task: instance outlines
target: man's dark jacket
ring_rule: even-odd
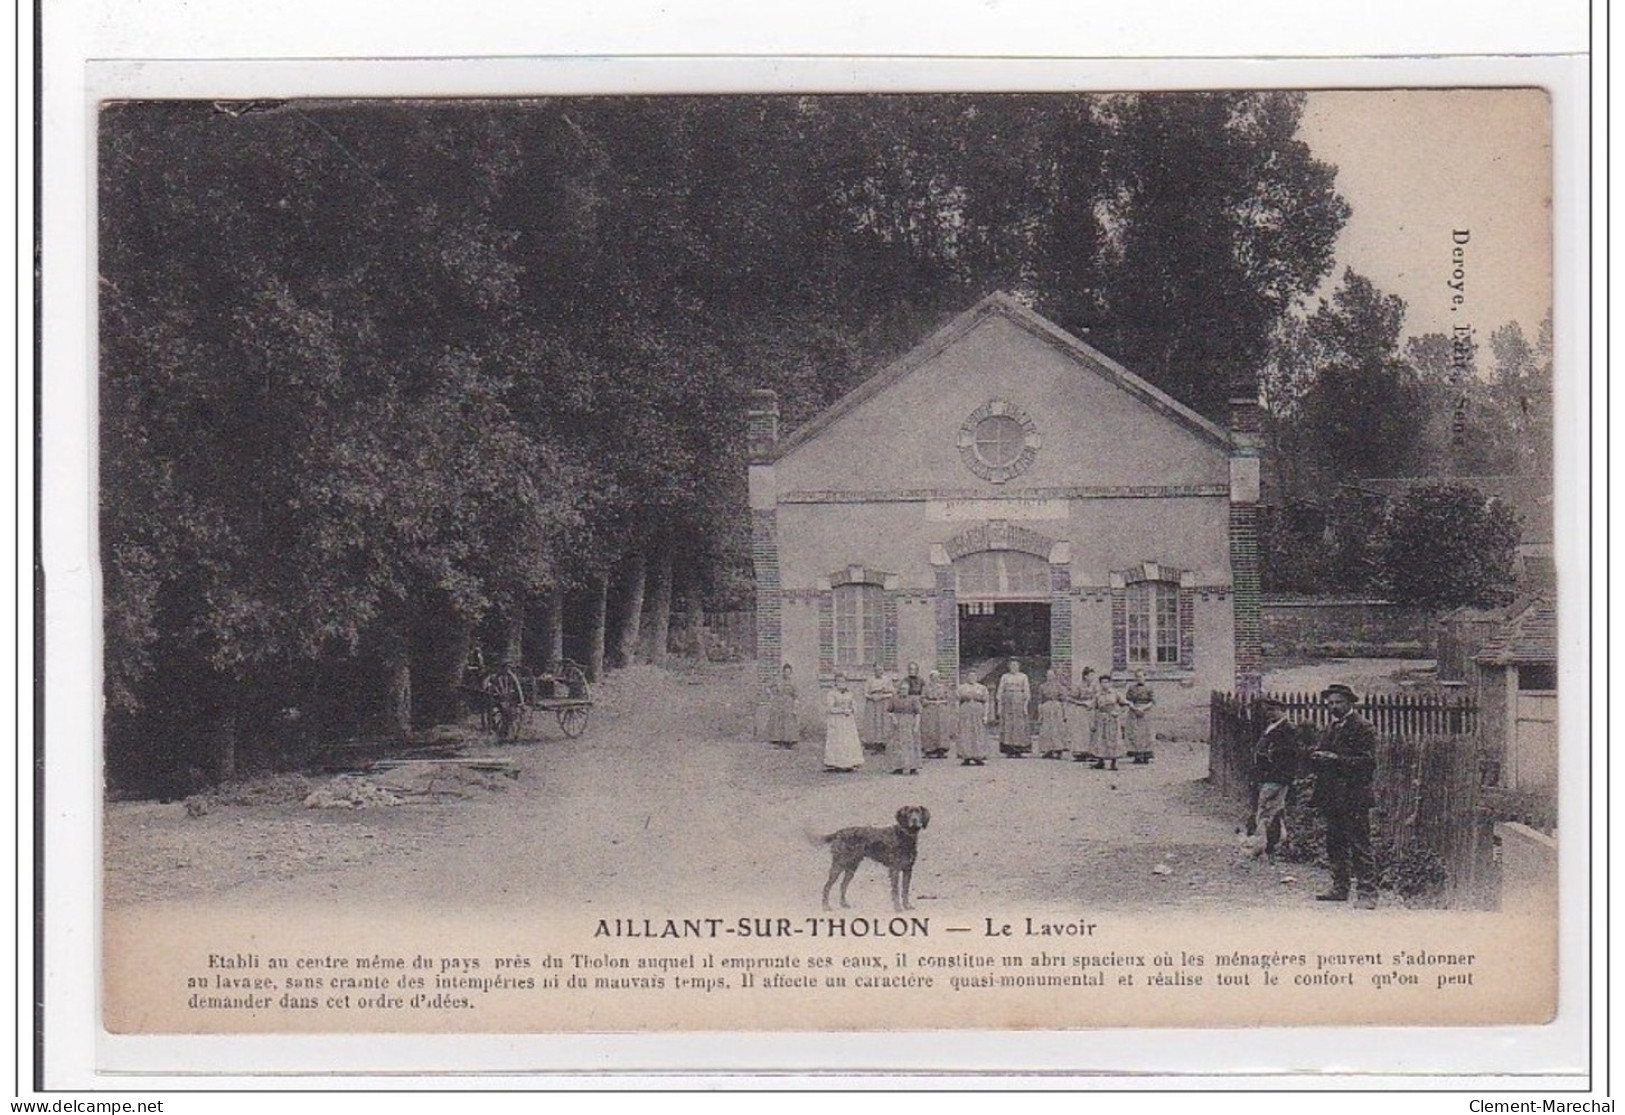
[[[1350,712],[1343,720],[1332,722],[1322,733],[1315,750],[1333,753],[1331,758],[1312,760],[1315,779],[1313,800],[1316,807],[1325,810],[1369,810],[1374,804],[1372,785],[1375,769],[1376,736],[1373,726],[1356,712]]]
[[[1289,719],[1284,718],[1274,724],[1265,726],[1261,732],[1254,753],[1254,775],[1257,782],[1289,784],[1295,779],[1298,763],[1298,732]]]

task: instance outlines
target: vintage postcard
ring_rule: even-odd
[[[96,106],[95,337],[101,637],[101,1023],[111,1035],[1027,1030],[1283,1025],[1509,1026],[1547,1023],[1558,1009],[1559,697],[1559,540],[1554,534],[1553,103],[1544,88],[1101,88],[1096,91],[384,97],[117,97]]]

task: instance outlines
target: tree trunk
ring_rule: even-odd
[[[442,700],[438,702],[437,719],[450,723],[460,722],[465,712],[465,697],[462,687],[465,682],[466,667],[474,639],[473,626],[465,620],[458,619],[450,625],[448,631],[446,653],[441,674],[443,690]]]
[[[382,712],[383,730],[389,738],[402,742],[409,741],[411,732],[411,678],[409,642],[404,633],[398,626],[392,626],[384,636],[382,655],[385,679],[384,703]]]
[[[650,664],[659,666],[664,664],[668,650],[672,596],[673,564],[669,549],[663,547],[657,560],[648,626],[647,649],[646,659]]]
[[[684,645],[688,653],[692,654],[700,662],[708,661],[709,656],[705,633],[703,603],[699,592],[693,589],[684,592],[684,606],[683,610],[685,630]]]
[[[647,578],[647,564],[643,555],[639,554],[629,559],[627,577],[627,588],[616,648],[616,663],[622,667],[629,666],[635,661],[640,630]]]
[[[503,626],[504,638],[503,656],[500,664],[517,668],[523,663],[523,639],[525,612],[523,605],[515,605],[504,618]]]
[[[555,587],[549,594],[547,610],[548,636],[546,669],[550,671],[555,670],[564,657],[564,595],[562,589]]]
[[[591,615],[587,668],[588,679],[595,682],[602,678],[605,654],[605,633],[607,614],[608,574],[598,573],[592,577],[594,596]]]
[[[234,707],[229,707],[219,726],[214,756],[214,775],[217,782],[226,783],[233,781],[237,776],[238,715]]]

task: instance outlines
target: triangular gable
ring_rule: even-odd
[[[865,381],[813,418],[778,441],[768,459],[775,462],[819,436],[846,415],[900,381],[956,343],[992,316],[1001,316],[1033,336],[1045,342],[1195,434],[1228,451],[1232,440],[1226,431],[1002,291],[983,298],[877,374]]]

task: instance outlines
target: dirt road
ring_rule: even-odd
[[[565,908],[625,909],[629,900],[677,906],[726,895],[815,910],[829,858],[808,836],[853,824],[885,824],[901,804],[926,804],[932,815],[913,884],[921,911],[978,910],[1003,905],[1066,903],[1089,909],[1305,906],[1325,881],[1321,871],[1242,861],[1233,832],[1236,810],[1207,791],[1205,745],[1164,741],[1153,764],[1105,772],[1067,761],[993,759],[986,768],[964,768],[952,759],[929,761],[919,777],[893,776],[882,759],[848,776],[823,772],[819,738],[786,752],[750,740],[749,666],[732,666],[684,675],[644,668],[621,672],[605,682],[586,737],[570,742],[539,720],[532,741],[480,750],[516,761],[518,778],[476,776],[449,784],[433,798],[365,809],[307,809],[297,799],[258,805],[219,805],[193,818],[179,804],[123,803],[108,806],[105,827],[105,895],[113,906],[195,900],[270,909],[295,901],[433,910],[546,903]],[[869,863],[851,887],[858,912],[886,911],[885,872]]]

